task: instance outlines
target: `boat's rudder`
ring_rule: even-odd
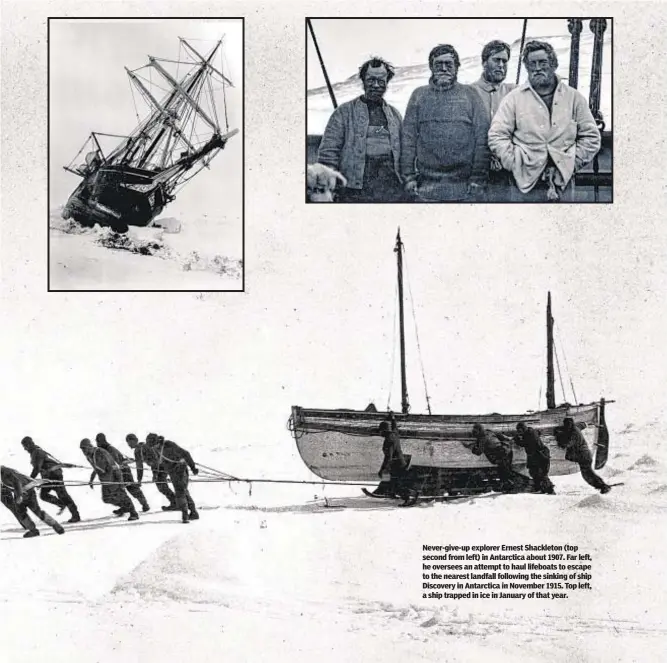
[[[605,399],[601,398],[599,406],[598,419],[598,432],[595,459],[595,469],[602,469],[606,464],[609,452],[609,434],[605,418]]]

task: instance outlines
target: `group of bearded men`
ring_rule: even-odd
[[[547,41],[527,41],[521,55],[529,79],[520,86],[505,82],[512,49],[504,41],[494,40],[484,46],[481,56],[483,70],[480,79],[468,86],[457,81],[461,61],[455,47],[444,43],[432,49],[429,56],[430,79],[428,84],[413,90],[404,117],[383,98],[395,73],[391,64],[379,57],[371,58],[358,70],[365,94],[340,105],[330,117],[319,146],[317,162],[340,173],[346,183],[337,196],[337,202],[538,202],[573,201],[574,173],[593,160],[601,146],[601,135],[584,96],[557,77],[558,60],[554,49]]]
[[[161,507],[163,511],[180,511],[183,524],[200,518],[188,488],[190,470],[195,476],[199,472],[190,453],[177,444],[154,433],[148,434],[144,443],[133,433],[126,435],[126,441],[134,455],[133,461],[108,442],[104,433],[98,433],[95,447],[88,437],[80,441],[80,449],[93,470],[88,483],[93,490],[96,477],[101,485],[102,502],[117,507],[112,513],[118,517],[129,514],[128,521],[138,520],[139,516],[132,500],[137,501],[143,512],[148,512],[150,507],[142,490],[144,464],[152,470],[152,478],[158,491],[168,499],[168,504]],[[7,466],[0,466],[1,478],[2,502],[13,514],[26,531],[24,538],[39,536],[39,531],[27,512],[30,511],[59,534],[65,533],[63,526],[40,507],[36,491],[39,486],[39,499],[57,507],[59,516],[66,508],[70,513],[69,523],[81,522],[79,509],[67,490],[62,469],[78,466],[61,462],[36,444],[31,437],[24,437],[20,444],[30,456],[32,470],[29,476]],[[137,476],[136,482],[129,464],[135,460]]]

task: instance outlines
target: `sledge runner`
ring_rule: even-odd
[[[526,465],[532,479],[535,490],[545,494],[555,494],[554,486],[548,475],[550,467],[550,453],[549,448],[541,441],[539,432],[531,427],[527,427],[524,422],[519,422],[516,427],[517,433],[513,440],[517,445],[525,449],[527,457],[527,461]]]
[[[188,466],[196,476],[198,471],[190,453],[175,443],[151,432],[146,439],[147,446],[155,451],[158,461],[158,467],[168,473],[174,487],[176,504],[181,510],[183,524],[200,518],[188,489],[188,483],[189,479]]]
[[[85,438],[80,442],[80,448],[93,468],[89,483],[92,490],[94,478],[98,476],[102,485],[102,499],[104,503],[111,504],[118,507],[113,513],[119,516],[129,513],[128,521],[138,520],[138,515],[125,489],[121,469],[106,450],[93,446],[89,439]]]
[[[28,508],[39,518],[51,527],[59,534],[64,534],[65,530],[55,519],[41,509],[33,487],[25,491],[25,486],[32,483],[32,479],[11,468],[4,466],[0,466],[0,476],[3,494],[3,502],[12,512],[26,530],[23,538],[29,538],[41,535],[39,531],[27,512]]]
[[[151,468],[154,482],[158,491],[166,497],[169,501],[169,506],[162,506],[162,511],[169,511],[180,510],[176,503],[175,495],[168,484],[168,475],[166,471],[160,468],[157,455],[154,449],[150,447],[145,443],[139,443],[137,436],[131,433],[126,436],[126,441],[129,447],[133,449],[136,465],[137,481],[140,488],[143,479],[144,463]]]
[[[139,484],[135,481],[128,463],[131,460],[127,458],[121,452],[109,443],[103,433],[98,433],[96,437],[97,447],[106,451],[119,466],[126,491],[141,505],[143,513],[149,511],[150,507]]]
[[[22,446],[30,455],[31,464],[33,468],[30,477],[35,480],[39,474],[45,481],[40,490],[40,499],[56,506],[62,512],[65,508],[69,509],[71,516],[68,523],[77,523],[81,520],[77,506],[65,488],[62,468],[69,465],[60,462],[44,450],[35,444],[31,437],[24,437],[21,442]],[[55,496],[50,493],[55,492]]]
[[[580,472],[585,481],[590,485],[600,491],[601,494],[607,494],[612,488],[601,477],[594,472],[593,467],[593,457],[586,441],[579,428],[574,425],[574,420],[567,416],[563,421],[563,426],[556,429],[556,434],[557,444],[562,448],[566,448],[565,459],[577,463],[580,468]]]

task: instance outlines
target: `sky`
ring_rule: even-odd
[[[424,64],[428,62],[428,54],[435,45],[442,43],[452,43],[462,57],[480,55],[484,44],[494,39],[500,39],[510,44],[521,37],[523,26],[523,18],[460,19],[440,18],[418,19],[327,19],[312,19],[313,28],[331,81],[341,81],[354,74],[362,62],[373,55],[381,56],[397,66]],[[556,19],[528,19],[527,38],[568,34],[566,18]],[[312,39],[308,36],[308,59],[307,84],[308,90],[325,84]],[[517,61],[510,63],[508,76],[513,79],[516,74]],[[611,63],[603,61],[603,67],[610,67]]]
[[[0,388],[4,427],[0,451],[12,452],[27,433],[57,449],[103,430],[116,441],[132,429],[142,435],[156,428],[175,439],[196,444],[274,444],[288,456],[296,447],[286,427],[291,406],[364,408],[370,400],[386,406],[393,348],[396,227],[401,226],[431,404],[435,413],[520,412],[537,407],[540,387],[544,385],[544,308],[549,290],[579,400],[588,402],[603,395],[618,402],[608,410],[610,426],[652,417],[664,409],[667,324],[664,305],[667,277],[663,150],[666,127],[662,104],[648,103],[667,88],[667,69],[647,66],[664,33],[647,27],[662,20],[654,13],[642,12],[641,39],[630,42],[630,30],[616,35],[625,61],[615,71],[617,90],[633,89],[636,93],[615,98],[615,120],[628,129],[615,136],[614,203],[609,205],[432,205],[305,205],[303,195],[304,11],[276,6],[270,20],[247,25],[246,293],[46,293],[45,109],[36,104],[31,132],[25,131],[25,98],[3,97],[3,162],[15,165],[3,171],[2,224],[2,374],[9,377]],[[34,49],[35,59],[13,58],[14,68],[3,69],[3,85],[22,85],[30,97],[42,99],[46,52],[37,45],[38,25],[18,22],[12,29]],[[409,389],[414,412],[426,411],[414,338],[408,338]],[[72,138],[74,153],[89,130],[86,123]],[[137,48],[139,65],[154,48]],[[280,87],[266,71],[281,69]],[[398,383],[394,381],[393,408],[399,408]]]
[[[124,135],[132,131],[138,123],[132,92],[125,67],[133,70],[148,64],[148,55],[175,60],[179,58],[179,36],[189,40],[197,50],[208,52],[219,39],[224,37],[224,70],[236,87],[227,90],[230,128],[242,129],[242,97],[243,91],[242,28],[240,20],[85,20],[53,20],[50,25],[50,146],[51,206],[62,205],[81,179],[61,168],[71,162],[92,131]],[[211,193],[221,189],[212,186],[212,182],[225,181],[225,207],[241,209],[241,134],[230,140],[224,151],[212,161],[210,171],[204,171],[184,188],[176,203],[168,208],[170,214],[184,213],[194,215],[211,208]],[[140,118],[145,117],[144,107],[138,105]],[[160,80],[156,71],[152,73],[153,80]],[[190,62],[182,53],[180,59]],[[141,99],[135,90],[134,98]]]

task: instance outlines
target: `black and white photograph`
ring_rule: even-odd
[[[613,22],[611,18],[365,18],[308,18],[306,25],[307,169],[306,198],[308,202],[387,203],[548,203],[613,202],[612,50]]]
[[[239,291],[243,289],[243,19],[116,19],[50,18],[49,23],[49,290],[208,290]]]
[[[667,68],[659,64],[667,37],[667,4],[658,2],[571,2],[455,0],[227,0],[116,0],[0,0],[2,157],[0,208],[0,653],[10,663],[344,663],[660,663],[667,648],[667,407],[662,388],[667,382],[667,237],[664,147],[667,143]],[[406,181],[393,155],[413,111],[418,114],[413,169]],[[494,118],[514,112],[519,136],[510,137],[517,168],[492,132]],[[373,131],[354,133],[354,104],[367,108]],[[476,124],[484,120],[489,162],[477,162]],[[553,147],[540,133],[551,108]],[[448,111],[438,116],[431,96],[442,92]],[[574,115],[559,134],[565,97]],[[364,204],[391,194],[399,204]],[[332,136],[339,126],[354,148]],[[489,198],[529,197],[533,204]]]

